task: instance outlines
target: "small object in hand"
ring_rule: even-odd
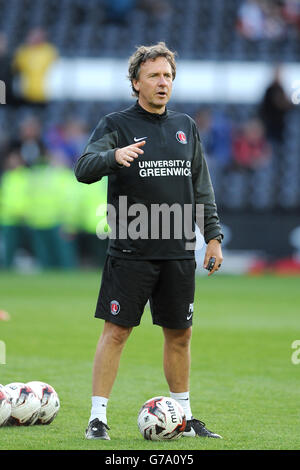
[[[214,266],[216,259],[215,257],[211,257],[209,260],[208,264],[206,268],[207,270],[212,271],[212,270],[214,267]]]

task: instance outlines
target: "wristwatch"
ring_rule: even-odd
[[[219,235],[213,238],[211,239],[213,240],[217,240],[221,245],[223,237],[222,235]]]

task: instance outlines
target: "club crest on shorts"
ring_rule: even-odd
[[[120,309],[120,305],[118,301],[116,300],[112,300],[110,303],[110,311],[112,315],[117,315],[119,313]]]
[[[180,131],[177,131],[176,135],[176,139],[182,144],[187,144],[187,139],[185,133],[183,131],[179,130]]]

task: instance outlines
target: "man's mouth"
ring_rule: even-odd
[[[157,91],[157,95],[159,95],[161,97],[166,97],[167,95],[167,93],[163,91],[159,91],[158,93]]]

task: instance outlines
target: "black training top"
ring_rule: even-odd
[[[195,122],[188,115],[168,110],[162,114],[150,113],[137,103],[123,111],[112,113],[102,118],[92,134],[82,155],[76,163],[75,172],[78,181],[89,184],[98,181],[104,176],[108,175],[108,221],[111,228],[115,223],[114,236],[110,239],[108,253],[114,256],[135,259],[188,259],[194,257],[194,250],[186,244],[191,240],[191,232],[185,229],[190,216],[199,224],[196,209],[198,204],[204,205],[204,236],[206,243],[211,239],[221,234],[221,230],[211,181]],[[130,167],[120,166],[115,159],[115,150],[129,145],[145,139],[146,143],[142,148],[144,153],[132,162]]]

